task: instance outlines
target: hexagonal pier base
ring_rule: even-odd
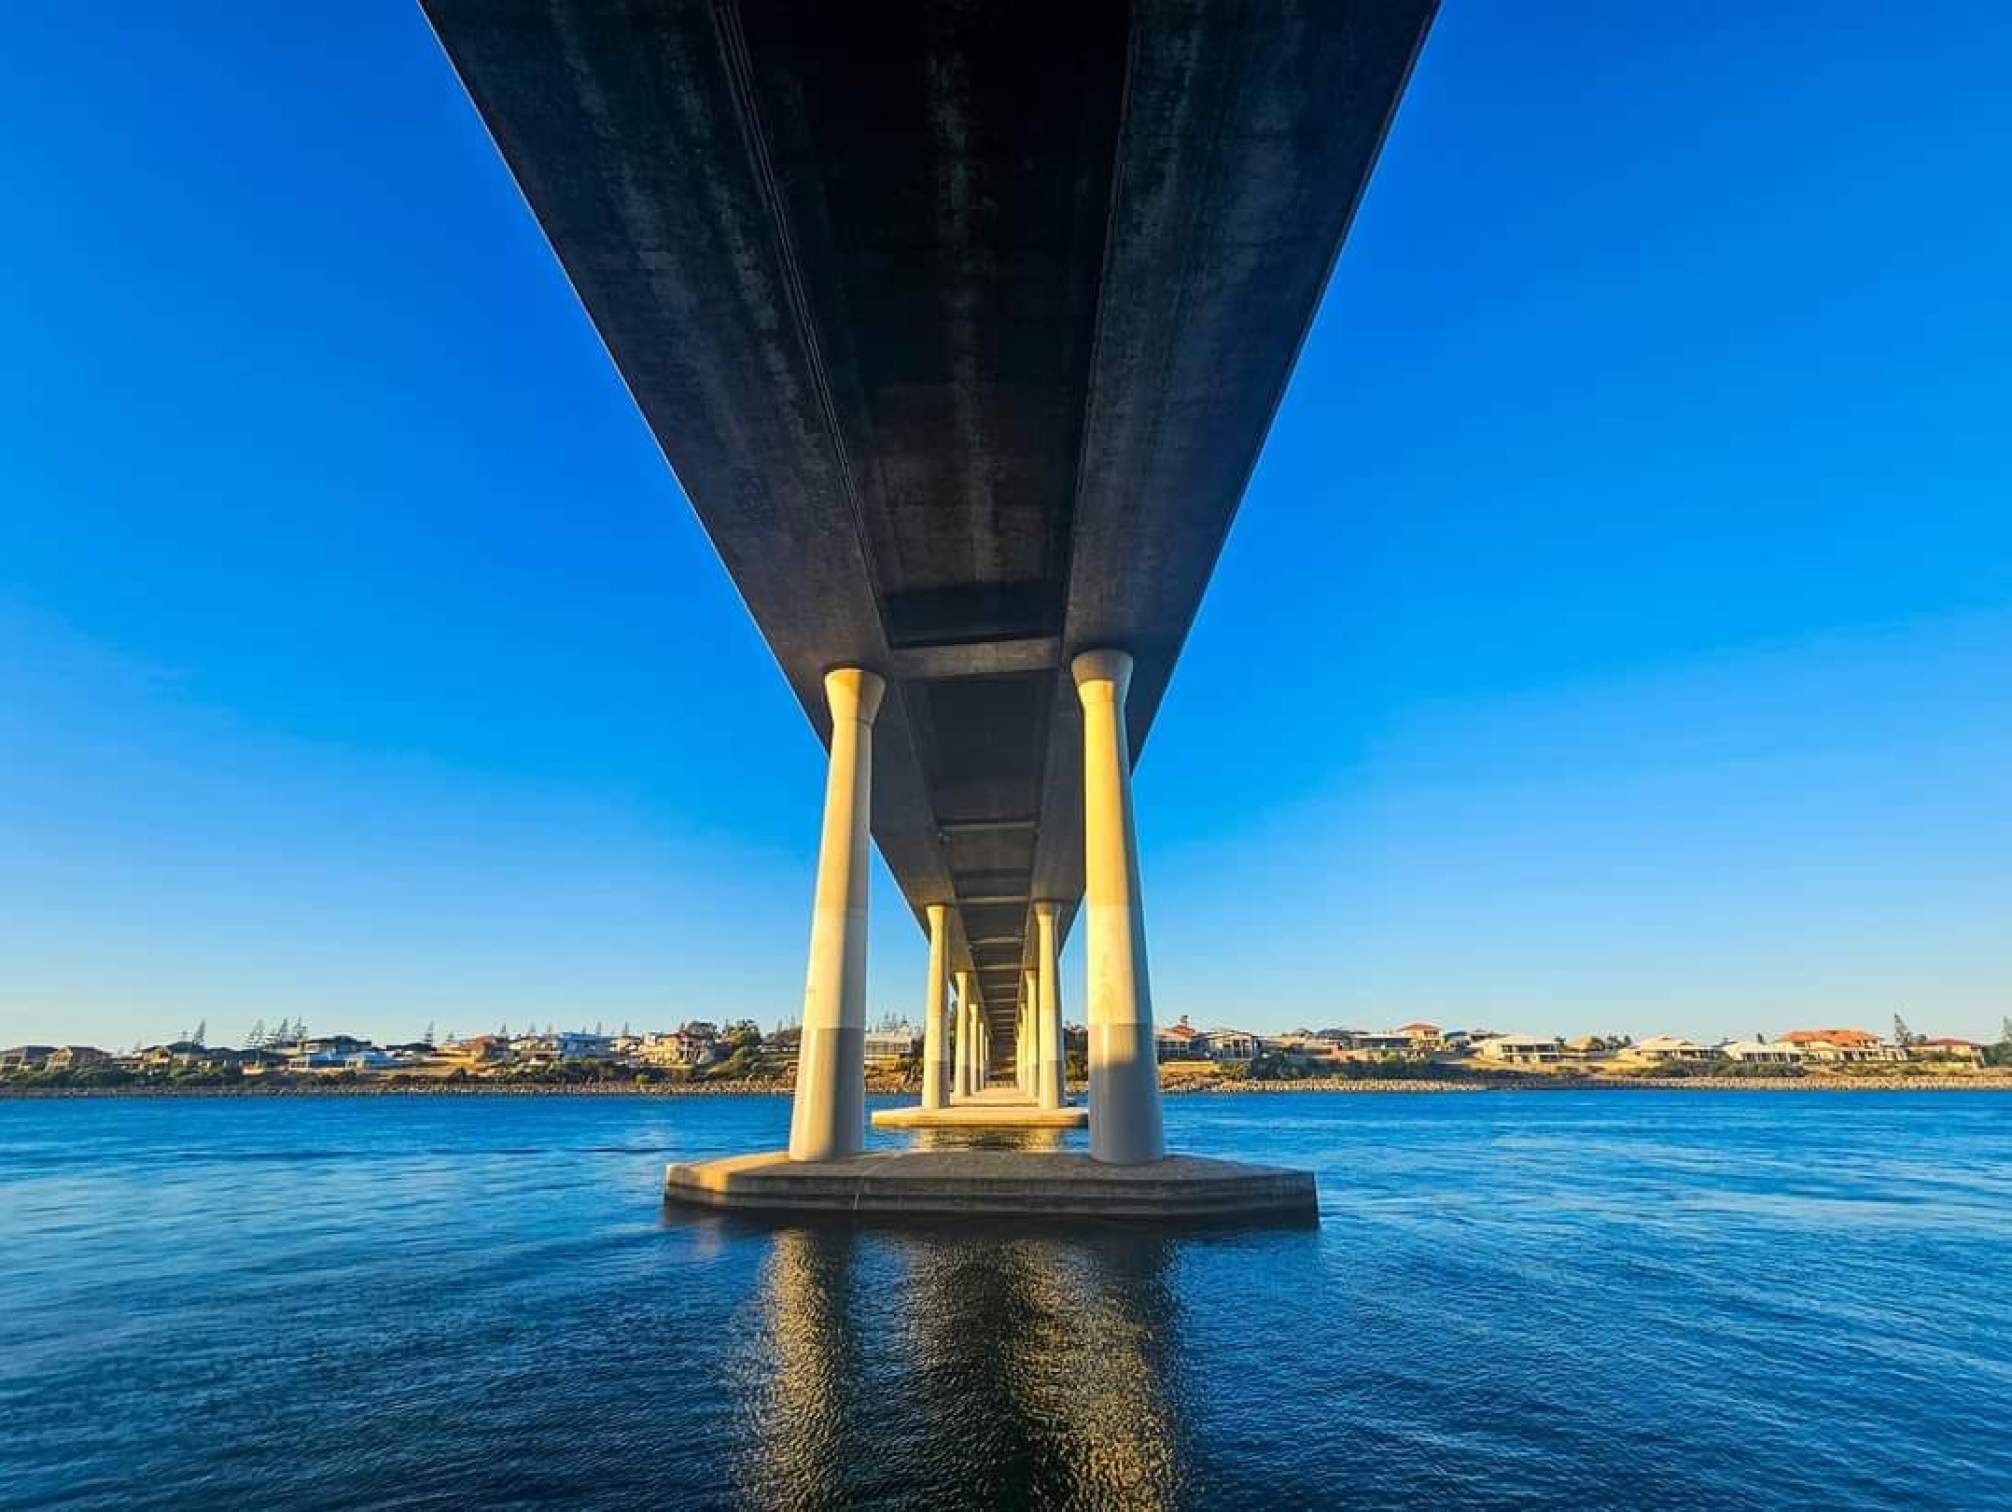
[[[870,1153],[832,1161],[793,1162],[780,1150],[667,1167],[664,1200],[694,1206],[784,1214],[842,1213],[878,1217],[1067,1217],[1135,1221],[1312,1220],[1318,1211],[1312,1173],[1177,1154],[1138,1165],[1106,1165],[1072,1152],[961,1149]]]

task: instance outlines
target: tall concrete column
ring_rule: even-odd
[[[1041,1107],[1051,1109],[1063,1107],[1065,1100],[1065,1053],[1058,974],[1057,908],[1054,902],[1038,901],[1034,905],[1037,930],[1036,1098]]]
[[[929,933],[928,973],[924,1017],[924,1037],[922,1079],[922,1107],[931,1109],[940,1108],[948,1101],[949,1069],[945,1057],[947,993],[947,907],[941,904],[928,904],[925,909]]]
[[[1032,968],[1023,969],[1023,988],[1016,1057],[1019,1090],[1031,1100],[1037,1092],[1038,1057],[1037,1051],[1038,989],[1038,972]]]
[[[866,1010],[868,867],[873,724],[885,687],[880,677],[859,668],[838,668],[825,675],[825,691],[833,722],[789,1152],[794,1161],[831,1160],[863,1150],[864,1118],[863,1051]]]
[[[1164,1144],[1131,787],[1131,764],[1124,710],[1133,664],[1128,653],[1100,649],[1075,656],[1071,668],[1082,708],[1084,739],[1085,891],[1091,1154],[1097,1160],[1117,1164],[1144,1163],[1164,1156]]]
[[[954,1092],[957,1097],[968,1097],[972,1090],[972,1068],[975,1061],[975,1007],[971,972],[958,971],[955,978],[957,995],[956,1012],[956,1054]]]

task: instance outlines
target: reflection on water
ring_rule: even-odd
[[[1108,1230],[1048,1235],[962,1224],[918,1234],[818,1226],[776,1230],[761,1277],[758,1329],[733,1373],[751,1438],[737,1478],[747,1501],[774,1506],[831,1505],[861,1498],[940,1503],[947,1496],[988,1504],[1171,1506],[1180,1501],[1184,1438],[1180,1300],[1169,1280],[1173,1239]]]

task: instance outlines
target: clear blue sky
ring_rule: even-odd
[[[1501,5],[1452,0],[1427,48],[1139,772],[1157,1012],[1268,1027],[1432,1019],[1547,1032],[1752,1033],[1828,1021],[1993,1037],[2012,1000],[2012,206],[2012,13],[1987,1]],[[10,209],[0,372],[0,1040],[154,1041],[202,1019],[227,1043],[260,1016],[403,1038],[422,1029],[796,1013],[822,756],[414,7],[25,2],[0,53],[0,172]],[[921,945],[883,870],[876,875],[872,1006],[911,1012],[921,993]]]

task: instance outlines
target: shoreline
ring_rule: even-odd
[[[1272,1095],[1417,1095],[1511,1093],[1722,1091],[1781,1093],[1940,1092],[2012,1092],[2012,1075],[1973,1077],[1819,1078],[1656,1078],[1568,1081],[1546,1078],[1492,1081],[1440,1079],[1238,1081],[1162,1088],[1163,1097],[1184,1097],[1250,1093]],[[23,1100],[222,1097],[247,1098],[632,1096],[637,1097],[790,1096],[793,1084],[764,1082],[638,1086],[632,1083],[481,1084],[461,1083],[380,1085],[34,1087],[0,1086],[0,1101]],[[867,1096],[919,1096],[919,1087],[869,1088]],[[1088,1091],[1084,1084],[1071,1084],[1070,1091],[1079,1096]]]

